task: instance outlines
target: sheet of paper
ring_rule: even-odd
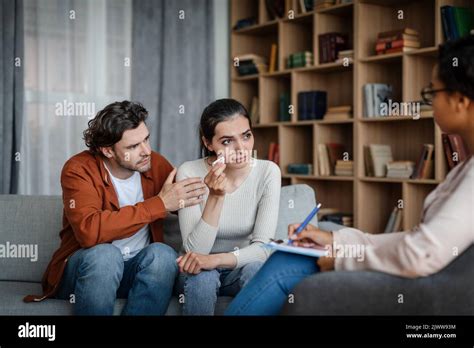
[[[297,247],[290,245],[286,243],[279,243],[271,242],[267,244],[264,245],[272,249],[278,250],[280,251],[299,254],[316,257],[327,256],[329,251],[327,250],[317,249],[311,248]]]

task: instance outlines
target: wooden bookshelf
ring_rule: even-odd
[[[370,118],[363,118],[363,86],[367,83],[390,83],[393,87],[393,100],[403,102],[421,100],[420,92],[430,81],[432,69],[437,59],[438,45],[444,41],[440,12],[443,5],[472,6],[472,0],[355,0],[350,4],[344,4],[305,13],[299,13],[299,0],[292,0],[293,17],[270,20],[265,7],[265,0],[231,0],[231,26],[239,19],[253,16],[258,19],[256,26],[231,31],[231,58],[240,54],[255,53],[269,58],[271,45],[278,44],[277,71],[248,77],[238,77],[235,68],[231,70],[231,96],[249,108],[253,97],[259,96],[260,124],[254,125],[255,143],[258,157],[265,158],[268,154],[268,147],[271,142],[279,143],[282,184],[307,184],[315,189],[317,199],[325,207],[353,213],[355,227],[370,233],[382,233],[393,207],[401,201],[403,205],[403,229],[407,230],[416,225],[419,220],[424,199],[447,175],[447,167],[441,140],[441,133],[432,116],[423,116],[416,120],[407,116]],[[424,143],[435,144],[434,178],[421,180],[366,177],[362,147],[371,143],[391,144],[394,159],[417,161]],[[315,89],[328,91],[328,106],[353,105],[353,119],[337,120],[298,121],[298,92]],[[318,176],[318,158],[317,145],[330,142],[343,143],[354,165],[354,177]],[[421,47],[413,51],[375,56],[374,47],[378,32],[399,29],[404,27],[413,28],[420,33]],[[341,63],[319,64],[318,35],[334,31],[347,33],[349,41],[354,50],[354,62],[346,66]],[[313,52],[314,66],[287,70],[285,62],[287,55],[304,50]],[[289,122],[279,122],[279,94],[289,92],[294,111]],[[286,166],[291,163],[312,163],[314,171],[311,175],[288,175]],[[399,11],[403,11],[403,19],[398,18]]]

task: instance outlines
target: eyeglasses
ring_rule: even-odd
[[[434,98],[435,94],[439,92],[450,91],[448,88],[438,89],[433,89],[430,87],[426,87],[422,89],[421,94],[422,99],[424,103],[428,105],[432,105],[432,102]]]

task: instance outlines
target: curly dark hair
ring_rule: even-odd
[[[445,84],[446,88],[452,92],[458,92],[474,101],[474,35],[468,35],[464,37],[456,40],[449,40],[439,46],[439,53],[438,76],[441,81]]]
[[[149,112],[139,103],[127,101],[110,103],[105,108],[98,112],[96,116],[88,122],[88,127],[83,133],[83,137],[86,145],[92,153],[97,154],[101,153],[99,148],[112,146],[121,140],[123,133],[127,130],[137,128],[141,122],[145,122]]]

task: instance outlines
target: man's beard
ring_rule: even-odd
[[[141,173],[148,171],[151,167],[151,155],[146,158],[142,158],[139,162],[134,165],[131,165],[130,161],[121,160],[121,159],[116,156],[116,160],[119,165],[124,168],[133,171],[137,171]],[[143,166],[141,162],[142,162],[148,158],[148,163],[144,165]]]

